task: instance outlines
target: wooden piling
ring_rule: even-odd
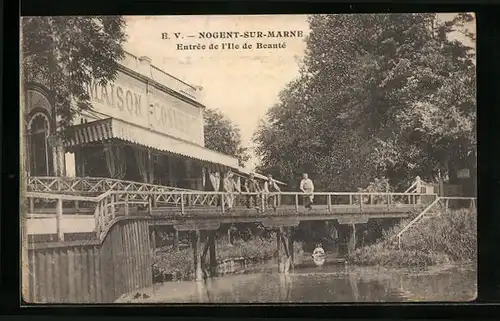
[[[192,232],[192,243],[194,262],[194,269],[195,281],[202,281],[203,279],[201,261],[201,247],[200,236],[200,232],[201,231],[197,230]]]
[[[209,242],[209,255],[210,273],[211,277],[215,277],[216,276],[217,268],[216,247],[216,241],[215,243],[216,237],[216,233],[215,231],[210,234],[208,242]]]
[[[281,265],[281,237],[282,235],[281,230],[279,227],[276,232],[277,238],[277,257],[278,269],[281,273],[282,266]]]
[[[179,231],[175,230],[174,231],[173,243],[175,251],[178,251],[179,249]]]

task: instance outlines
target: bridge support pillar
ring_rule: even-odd
[[[355,246],[357,241],[356,228],[356,223],[343,224],[339,224],[338,222],[334,223],[338,236],[338,244],[343,247],[340,249],[341,253],[347,255],[351,253],[355,250]]]
[[[150,228],[150,232],[151,238],[150,237],[151,242],[151,246],[153,255],[155,254],[156,244],[156,230],[154,228]]]
[[[203,279],[202,269],[201,250],[201,242],[200,231],[196,230],[192,232],[192,246],[193,250],[194,266],[194,271],[195,281],[202,281]]]
[[[216,231],[213,231],[209,236],[208,240],[209,252],[209,257],[210,275],[211,277],[215,277],[217,272],[217,268],[216,249]]]
[[[339,245],[347,245],[347,254],[352,253],[356,249],[360,242],[363,237],[359,237],[360,235],[363,236],[363,231],[367,229],[368,217],[364,216],[359,217],[348,218],[338,219],[333,221],[334,226],[337,231]]]
[[[174,228],[173,243],[175,251],[178,251],[179,249],[179,231],[175,229]]]
[[[279,227],[277,230],[277,249],[278,269],[280,273],[288,273],[291,267],[293,269],[293,246],[292,227]]]
[[[352,223],[350,227],[351,232],[350,235],[348,243],[348,254],[349,254],[355,251],[357,242],[356,224],[354,223]]]

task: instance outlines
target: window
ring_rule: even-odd
[[[50,131],[50,127],[48,117],[42,113],[37,113],[31,117],[29,124],[27,139],[28,137],[29,156],[30,176],[50,176],[53,174],[52,165],[52,154],[50,151],[48,143],[48,138]]]

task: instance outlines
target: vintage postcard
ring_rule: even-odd
[[[475,18],[473,13],[378,14],[139,16],[24,16],[21,20],[20,64],[21,84],[21,163],[22,292],[25,303],[296,303],[474,301],[477,291],[476,95]]]

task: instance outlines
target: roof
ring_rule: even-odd
[[[176,154],[195,159],[229,167],[238,170],[238,160],[231,156],[217,152],[190,142],[175,138],[171,136],[150,130],[146,128],[114,118],[106,118],[108,119],[99,120],[80,125],[73,126],[74,134],[64,143],[68,147],[109,139],[117,139],[137,144],[145,147]]]

